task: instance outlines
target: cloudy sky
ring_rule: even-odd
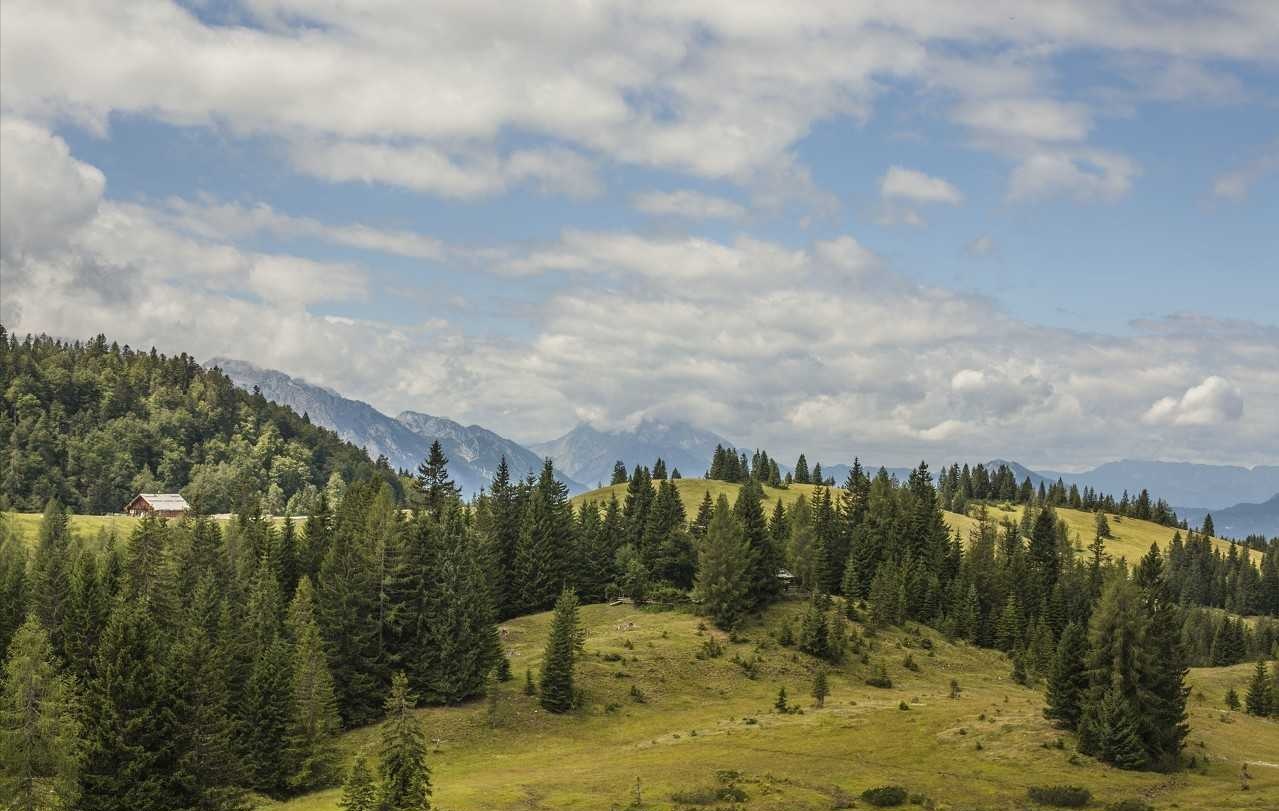
[[[482,424],[526,442],[555,436],[583,419],[608,428],[646,417],[681,418],[786,457],[802,449],[825,461],[1011,457],[1042,466],[1078,467],[1125,456],[1250,464],[1279,462],[1279,7],[1274,1],[886,2],[556,2],[264,0],[213,2],[4,0],[0,15],[0,319],[9,330],[84,337],[101,332],[130,345],[243,358],[331,386],[393,413],[405,407]]]

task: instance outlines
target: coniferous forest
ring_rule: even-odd
[[[248,808],[252,798],[285,798],[340,784],[344,809],[428,809],[434,788],[428,731],[414,709],[478,701],[515,678],[548,714],[570,713],[587,701],[574,678],[583,651],[582,606],[620,600],[690,611],[731,635],[778,601],[805,601],[798,627],[784,627],[778,640],[819,665],[811,690],[820,707],[829,692],[825,669],[863,654],[867,634],[915,624],[951,640],[1006,653],[1009,679],[1042,692],[1044,713],[1080,753],[1119,769],[1176,772],[1188,764],[1187,668],[1256,661],[1256,673],[1238,702],[1250,715],[1279,715],[1279,666],[1271,664],[1279,639],[1279,542],[1251,555],[1240,546],[1222,550],[1197,529],[1169,526],[1170,543],[1131,563],[1106,552],[1108,496],[1018,485],[1006,473],[951,468],[936,481],[922,462],[904,482],[854,463],[845,481],[835,485],[801,457],[788,484],[765,452],[718,451],[707,478],[741,485],[688,511],[665,464],[618,466],[610,498],[572,504],[549,459],[539,476],[513,480],[504,463],[485,493],[463,501],[438,442],[413,476],[395,474],[301,417],[244,392],[186,358],[137,352],[95,340],[83,345],[7,337],[3,343],[4,500],[10,508],[44,510],[33,541],[0,522],[0,645],[4,650],[0,793],[15,807],[127,811]],[[152,484],[193,493],[194,513],[181,519],[143,517],[125,536],[73,532],[71,513],[116,510],[132,491]],[[547,610],[552,615],[538,672],[513,668],[498,623]],[[376,724],[375,747],[348,764],[337,748],[342,731]],[[1056,511],[1066,505],[1097,511],[1093,538],[1076,539]],[[1124,509],[1175,526],[1175,516],[1144,493]],[[764,485],[815,484],[787,505],[765,499]],[[968,538],[949,530],[942,508],[958,508],[975,520]],[[996,519],[986,504],[1005,497],[1023,504],[1020,520]],[[792,710],[783,687],[776,712]]]

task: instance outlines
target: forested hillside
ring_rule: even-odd
[[[375,466],[362,451],[287,409],[235,387],[223,374],[203,369],[187,354],[170,356],[118,346],[101,336],[86,342],[66,342],[46,337],[10,337],[0,325],[0,507],[22,511],[37,511],[54,498],[76,513],[115,512],[137,492],[181,491],[197,509],[207,513],[231,511],[260,496],[267,512],[303,514],[313,508],[320,492],[332,483],[335,490],[352,481],[377,478],[400,488],[392,470]]]

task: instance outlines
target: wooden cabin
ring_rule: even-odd
[[[182,496],[176,493],[166,494],[152,494],[142,493],[134,497],[129,503],[124,506],[124,512],[132,516],[143,516],[149,514],[153,514],[165,517],[177,518],[185,515],[190,511],[190,506]]]

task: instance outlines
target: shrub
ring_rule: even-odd
[[[647,703],[647,695],[636,685],[632,685],[630,691],[629,695],[635,703],[643,704]]]
[[[908,703],[904,700],[899,702],[899,710],[904,711],[909,711],[910,707]]]
[[[865,680],[865,683],[870,686],[884,689],[888,689],[892,687],[892,682],[882,666],[877,666]]]
[[[862,792],[861,799],[871,805],[879,807],[889,807],[898,806],[904,803],[908,796],[906,789],[901,786],[889,785],[871,788]]]
[[[1029,799],[1035,803],[1060,807],[1083,807],[1091,800],[1091,793],[1088,789],[1076,786],[1064,785],[1054,786],[1033,786],[1028,789]]]
[[[697,659],[712,659],[720,657],[723,653],[723,647],[718,638],[713,635],[704,640],[697,655]]]
[[[746,792],[736,785],[721,785],[674,792],[670,795],[673,802],[686,805],[709,805],[720,802],[745,802],[748,798]]]
[[[782,624],[777,637],[779,644],[786,647],[794,645],[795,641],[793,629],[789,620],[785,620]]]
[[[903,667],[914,672],[918,672],[920,668],[913,658],[913,654],[907,653],[903,661]]]

